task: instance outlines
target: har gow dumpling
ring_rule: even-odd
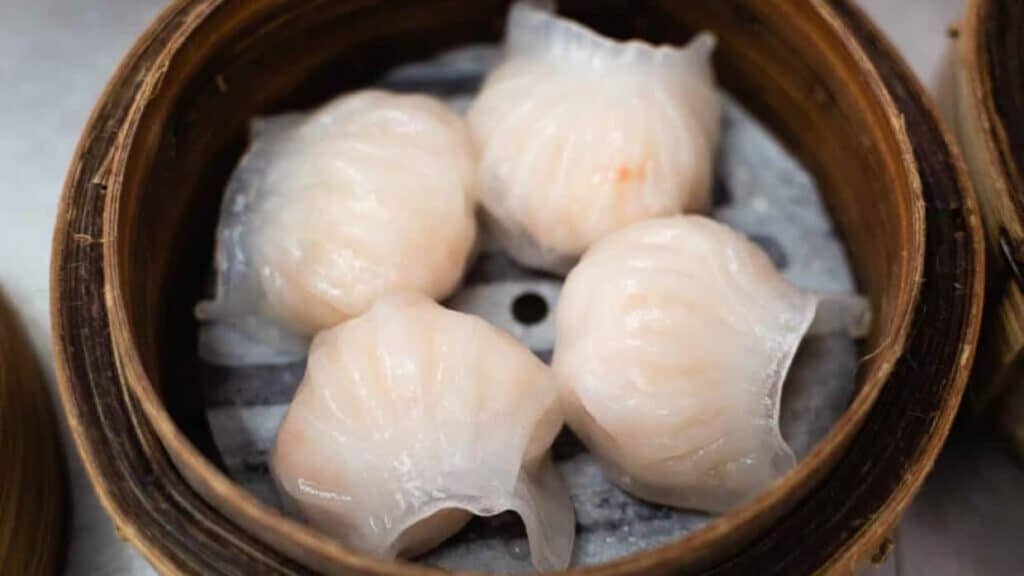
[[[719,133],[720,103],[709,58],[716,42],[710,34],[701,34],[686,47],[654,46],[640,41],[618,42],[540,8],[522,2],[513,6],[508,21],[504,60],[488,77],[467,118],[480,150],[481,201],[506,250],[526,266],[564,273],[589,245],[611,232],[636,221],[706,208],[709,202],[714,153]]]
[[[464,121],[440,102],[428,97],[369,90],[339,97],[306,117],[295,114],[264,120],[254,126],[254,141],[230,180],[222,206],[215,263],[218,281],[214,298],[197,306],[197,316],[206,322],[200,338],[200,352],[207,360],[223,364],[275,363],[293,361],[305,355],[309,339],[315,332],[365,312],[382,293],[407,288],[441,300],[456,289],[475,241],[475,151]]]
[[[676,507],[721,512],[749,499],[794,465],[794,455],[779,433],[779,407],[783,381],[798,346],[815,317],[819,297],[789,285],[761,249],[734,230],[701,216],[677,216],[637,223],[606,238],[591,248],[568,276],[557,308],[557,333],[553,367],[560,380],[567,423],[599,457],[612,482],[643,499]]]
[[[534,563],[543,570],[567,567],[574,537],[574,514],[569,497],[550,459],[549,449],[563,422],[554,378],[548,367],[514,339],[477,317],[448,310],[419,294],[405,293],[382,297],[366,314],[318,335],[312,344],[305,376],[279,430],[270,464],[286,503],[312,524],[358,550],[381,557],[412,556],[430,549],[457,531],[473,514],[491,515],[510,510],[516,512],[525,524]]]

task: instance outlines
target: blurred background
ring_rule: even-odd
[[[49,330],[49,263],[51,238],[60,191],[71,154],[92,107],[119,59],[166,2],[158,0],[0,0],[0,128],[0,282],[27,327],[56,405]],[[909,575],[1024,574],[1024,472],[997,439],[982,426],[961,418],[932,476],[893,537],[895,548],[873,573]],[[62,435],[70,479],[67,574],[133,575],[154,573],[143,558],[121,540],[96,499],[64,428]],[[944,85],[945,54],[966,0],[860,0],[862,4],[907,59],[927,88],[933,91]]]

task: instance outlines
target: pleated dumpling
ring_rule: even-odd
[[[214,299],[199,304],[196,316],[207,322],[201,335],[200,352],[208,360],[225,364],[289,362],[303,357],[313,333],[365,312],[381,293],[408,288],[438,299],[449,296],[461,278],[475,241],[475,151],[465,122],[442,103],[426,96],[402,95],[370,90],[341,96],[307,116],[292,114],[255,123],[252,144],[229,182],[221,211],[215,264],[217,276]]]
[[[426,551],[455,533],[472,515],[493,515],[511,509],[524,520],[534,563],[543,570],[567,567],[574,537],[574,514],[569,497],[550,459],[549,448],[563,423],[554,377],[549,368],[512,337],[476,317],[449,310],[422,296],[409,293],[384,296],[364,315],[318,335],[312,344],[305,376],[279,430],[271,460],[272,470],[287,504],[309,522],[357,550],[381,557],[410,556]]]
[[[719,132],[720,103],[709,58],[716,42],[710,34],[701,34],[686,47],[655,46],[639,41],[618,42],[538,7],[520,2],[512,7],[508,21],[504,60],[488,77],[467,118],[480,150],[481,200],[507,251],[526,266],[557,272],[565,272],[589,245],[611,232],[635,221],[708,207],[714,154]]]
[[[783,381],[802,338],[814,319],[819,297],[796,288],[783,279],[761,249],[734,230],[701,216],[677,216],[638,223],[597,242],[568,276],[557,308],[557,333],[553,367],[560,381],[568,424],[600,458],[613,482],[642,499],[678,507],[719,512],[749,499],[794,465],[794,456],[779,432],[779,407]]]

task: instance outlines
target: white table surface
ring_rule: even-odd
[[[61,187],[71,154],[90,111],[103,86],[122,55],[164,4],[161,0],[0,0],[0,145],[0,192],[4,208],[0,213],[0,285],[20,311],[46,372],[49,386],[54,390],[49,324],[49,262],[51,237]],[[989,474],[968,491],[954,479],[964,475],[960,469],[978,459],[976,445],[965,440],[951,450],[955,454],[940,462],[938,479],[930,482],[922,498],[929,506],[915,506],[897,537],[897,554],[880,572],[906,574],[944,574],[993,573],[1001,567],[1016,566],[1024,574],[1024,559],[1013,541],[1024,527],[1024,517],[998,534],[990,535],[981,517],[964,517],[958,505],[971,505],[974,495],[996,491],[1009,498],[1019,493],[1021,476],[1004,470],[1007,465],[996,448],[982,450],[984,460],[994,460],[1001,472]],[[118,539],[108,518],[99,505],[64,429],[64,438],[71,479],[70,544],[67,566],[68,574],[101,575],[152,574],[152,570],[139,554]],[[937,82],[946,44],[946,31],[962,10],[966,0],[863,0],[864,4],[930,87]],[[989,541],[997,552],[980,554],[961,542],[963,538]],[[989,505],[990,513],[1007,516],[1005,507]]]

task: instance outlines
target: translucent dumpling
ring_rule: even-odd
[[[553,364],[563,391],[563,404],[569,425],[601,459],[612,481],[642,499],[684,508],[721,512],[755,495],[794,464],[794,456],[780,434],[778,419],[782,385],[795,351],[815,317],[818,298],[787,283],[761,249],[730,228],[700,216],[677,216],[637,223],[598,242],[569,274],[557,308],[557,333]]]
[[[523,519],[535,565],[544,570],[567,567],[575,531],[572,504],[547,451],[563,423],[553,376],[550,369],[510,336],[477,317],[451,311],[420,295],[398,294],[381,298],[367,314],[318,335],[311,346],[307,371],[279,431],[271,460],[272,470],[288,505],[311,523],[355,549],[382,557],[423,553],[456,532],[473,514],[492,515],[511,509]]]
[[[469,113],[469,124],[481,151],[481,199],[507,250],[524,265],[559,272],[567,270],[589,245],[616,229],[640,220],[706,208],[709,201],[714,151],[718,140],[720,105],[710,61],[715,39],[704,33],[684,48],[651,45],[640,41],[617,42],[535,6],[516,4],[509,13],[504,61],[491,73]]]
[[[217,240],[215,297],[197,307],[197,317],[208,322],[201,335],[200,352],[207,360],[227,364],[269,363],[293,361],[304,356],[311,334],[362,313],[384,292],[399,289],[415,290],[437,299],[445,297],[457,287],[475,240],[475,152],[467,129],[460,117],[436,100],[422,96],[363,91],[335,99],[308,116],[289,115],[256,122],[251,146],[230,180],[222,206]]]

